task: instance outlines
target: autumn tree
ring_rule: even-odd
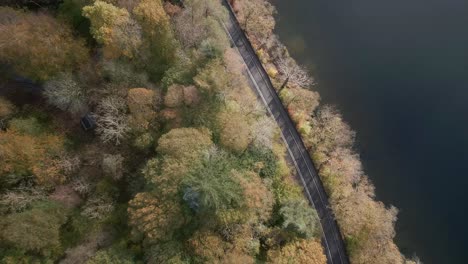
[[[235,8],[239,20],[241,25],[246,32],[252,40],[256,43],[262,44],[269,36],[273,34],[273,30],[275,26],[275,21],[273,16],[276,12],[275,8],[268,1],[260,0],[239,0],[241,1],[236,1]]]
[[[30,250],[44,255],[48,255],[59,252],[60,246],[60,227],[67,221],[66,213],[62,207],[56,203],[50,202],[43,202],[35,205],[32,209],[19,213],[15,213],[5,216],[0,221],[0,238],[7,243],[23,249]]]
[[[197,231],[188,242],[188,243],[194,254],[199,257],[202,262],[215,263],[219,263],[225,254],[225,249],[228,245],[228,243],[222,240],[222,238],[217,234],[213,232],[207,231]]]
[[[116,97],[108,97],[103,99],[97,107],[94,116],[97,126],[96,130],[100,137],[103,142],[109,142],[113,143],[117,145],[125,138],[129,130],[126,114],[127,105],[123,99]]]
[[[252,264],[256,262],[254,257],[258,252],[257,244],[253,238],[251,232],[249,232],[249,227],[242,226],[234,235],[235,235],[231,240],[227,241],[218,233],[208,230],[200,230],[194,233],[188,242],[189,247],[195,256],[197,261],[207,263],[248,264]]]
[[[119,61],[107,61],[103,63],[103,68],[102,70],[104,78],[113,84],[125,87],[126,89],[130,87],[147,87],[150,85],[148,79],[149,79],[146,73],[135,70],[131,64]]]
[[[223,65],[221,60],[216,59],[207,64],[204,68],[200,70],[198,74],[194,78],[195,84],[203,91],[209,91],[213,94],[217,94],[215,93],[218,92],[232,88],[232,76],[230,76]]]
[[[0,42],[0,60],[13,66],[17,73],[39,81],[45,81],[64,71],[72,71],[88,60],[89,56],[83,40],[74,37],[69,27],[62,24],[50,16],[40,13],[27,13],[7,7],[0,7]]]
[[[161,77],[164,73],[176,59],[176,52],[177,44],[170,23],[169,17],[165,11],[161,0],[141,0],[133,11],[134,16],[141,26],[143,34],[143,45],[144,49],[141,51],[140,58],[143,67],[153,76]]]
[[[2,122],[5,120],[15,112],[16,108],[11,102],[6,99],[2,97],[0,97],[0,127]]]
[[[297,64],[295,60],[289,57],[281,57],[276,62],[277,66],[282,78],[283,82],[278,91],[280,91],[289,85],[290,86],[298,87],[303,88],[307,88],[313,84],[314,82],[313,78],[310,77],[306,70]]]
[[[164,135],[159,139],[157,148],[157,152],[169,158],[173,158],[177,159],[182,160],[186,159],[191,160],[199,158],[201,154],[208,150],[212,146],[211,133],[208,129],[204,128],[180,128],[178,129],[174,129]]]
[[[0,176],[4,185],[7,186],[16,184],[20,181],[24,180],[29,175],[33,174],[37,183],[48,186],[64,181],[64,176],[60,168],[59,163],[63,148],[63,138],[53,135],[45,135],[33,136],[10,129],[4,132],[0,131]]]
[[[315,160],[324,184],[330,197],[341,196],[348,190],[350,185],[355,186],[356,183],[360,181],[363,174],[363,168],[358,154],[354,153],[351,149],[339,147],[332,151],[329,155],[325,156],[315,155],[316,159]]]
[[[252,136],[251,132],[251,128],[245,117],[241,114],[236,112],[223,112],[218,116],[220,127],[221,125],[220,141],[222,145],[228,148],[239,153],[245,151],[251,142]]]
[[[343,120],[341,114],[339,114],[335,108],[328,106],[323,106],[314,114],[311,123],[311,131],[309,135],[305,140],[307,144],[315,148],[315,152],[321,152],[328,153],[339,147],[348,147],[352,145],[354,141],[355,134],[348,125]]]
[[[179,205],[175,202],[171,200],[162,200],[149,193],[138,193],[129,203],[128,211],[129,217],[129,223],[135,230],[144,234],[149,241],[170,240],[174,230],[182,226],[184,222],[184,218]]]
[[[185,261],[188,257],[183,244],[180,241],[174,240],[163,242],[152,245],[149,249],[145,250],[145,259],[146,263],[151,264],[167,263],[174,264],[180,264],[185,263]]]
[[[127,101],[128,109],[129,107],[130,117],[129,115],[130,120],[129,122],[131,126],[137,130],[147,130],[151,122],[155,119],[156,115],[155,106],[156,99],[156,95],[154,91],[149,89],[141,88],[133,88],[128,90]]]
[[[402,263],[402,257],[393,241],[395,234],[394,226],[397,218],[397,209],[394,207],[386,208],[384,204],[374,200],[374,190],[366,178],[362,178],[360,182],[356,184],[356,187],[351,189],[347,192],[343,192],[339,199],[335,198],[331,202],[338,222],[340,223],[343,234],[347,238],[351,261],[358,263]]]
[[[94,4],[83,8],[83,15],[90,20],[91,24],[90,31],[96,41],[104,46],[104,52],[105,56],[111,58],[118,57],[121,55],[131,58],[135,56],[141,43],[141,29],[138,23],[131,18],[127,10],[99,0],[94,2]]]
[[[289,89],[284,89],[281,93],[281,97],[291,116],[296,123],[299,128],[303,126],[305,122],[309,121],[310,117],[314,110],[318,107],[320,98],[319,93],[315,92],[301,88],[291,88]]]
[[[157,152],[163,157],[162,160],[155,158],[149,160],[143,170],[143,174],[147,181],[154,183],[156,191],[165,197],[173,197],[178,191],[183,177],[186,173],[203,159],[203,155],[213,144],[210,132],[206,129],[184,128],[174,129],[161,137],[158,142]]]
[[[238,173],[234,173],[234,177],[239,180],[240,185],[243,189],[245,199],[245,203],[247,207],[250,212],[249,222],[255,223],[259,221],[261,222],[265,222],[270,219],[273,208],[274,203],[274,199],[272,194],[269,189],[270,186],[263,181],[258,174],[252,172],[248,172],[243,174]]]
[[[165,106],[169,107],[173,107],[173,108],[181,106],[184,102],[184,87],[180,85],[172,85],[168,87],[166,94],[164,98],[164,102]]]
[[[112,247],[107,249],[102,249],[96,252],[96,254],[88,260],[87,259],[86,264],[130,264],[135,263],[132,258],[130,254],[121,249],[113,248]]]
[[[175,17],[175,29],[178,39],[185,48],[195,48],[203,55],[210,58],[221,56],[228,45],[228,39],[224,30],[219,22],[220,20],[224,22],[227,16],[227,12],[220,2],[215,0],[190,0],[184,2],[185,9],[180,14]]]
[[[299,240],[290,243],[283,247],[279,250],[272,250],[268,251],[268,263],[281,264],[290,264],[294,263],[301,264],[324,264],[328,262],[323,252],[323,248],[319,242],[314,240]]]
[[[66,74],[61,74],[57,77],[45,83],[44,88],[44,94],[50,104],[55,106],[60,109],[64,111],[68,111],[74,114],[81,113],[85,111],[86,106],[84,89],[80,86],[72,75],[68,73],[64,73]]]

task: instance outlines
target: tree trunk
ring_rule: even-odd
[[[285,80],[281,86],[278,91],[278,94],[281,93],[281,92],[286,86],[287,85],[289,80],[289,75]]]

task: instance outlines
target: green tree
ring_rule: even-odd
[[[282,224],[285,229],[297,234],[299,236],[305,238],[311,238],[319,235],[320,231],[320,221],[316,211],[312,208],[310,206],[305,200],[301,199],[302,200],[295,200],[289,201],[283,204],[280,209],[279,212],[283,219],[283,224]]]
[[[46,256],[56,253],[60,250],[60,227],[65,223],[67,218],[65,209],[57,203],[53,202],[42,202],[33,206],[33,208],[24,212],[11,214],[1,219],[0,224],[1,228],[0,233],[2,240],[14,246],[24,249],[34,251]]]
[[[183,181],[184,200],[196,211],[217,211],[222,209],[239,208],[243,203],[243,191],[238,181],[231,175],[230,170],[233,161],[229,159],[228,154],[213,148],[206,156],[202,163],[188,174]]]
[[[162,263],[175,264],[179,264],[188,263],[188,261],[185,261],[186,257],[187,257],[184,249],[184,245],[180,242],[175,240],[164,243],[158,243],[153,245],[147,250],[145,250],[145,259],[148,264],[157,264]]]
[[[161,0],[141,0],[133,11],[136,19],[142,27],[143,35],[143,43],[144,49],[141,53],[140,58],[142,65],[151,75],[152,79],[156,79],[159,80],[167,69],[175,62],[176,58],[177,43],[174,37],[169,18],[164,9]]]
[[[64,0],[62,4],[60,4],[58,11],[58,17],[71,24],[80,34],[88,39],[92,38],[89,31],[90,25],[90,20],[83,16],[82,12],[82,8],[87,5],[90,4],[91,0]]]
[[[203,56],[210,58],[221,56],[228,45],[229,45],[227,36],[219,21],[225,21],[227,17],[227,12],[220,2],[215,0],[190,0],[184,2],[185,9],[175,18],[175,30],[179,40],[185,48],[196,48]]]

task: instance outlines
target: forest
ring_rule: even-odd
[[[244,66],[219,22],[227,16],[226,9],[216,0],[187,0],[182,3],[156,0],[127,1],[67,0],[55,5],[39,1],[42,7],[12,5],[0,7],[0,60],[2,64],[0,90],[0,263],[326,263],[320,241],[321,231],[317,214],[305,198],[289,163],[277,127],[251,90],[243,73]],[[96,128],[89,130],[82,129],[80,122],[84,116]]]
[[[0,7],[0,217],[0,263],[327,263],[320,240],[322,230],[317,214],[306,199],[276,125],[249,86],[243,61],[231,44],[220,22],[226,19],[227,11],[219,0],[75,0],[53,1],[39,0],[32,4],[28,1],[11,1]],[[398,210],[375,200],[374,188],[363,171],[359,157],[353,146],[355,134],[334,107],[320,104],[320,95],[313,91],[315,81],[307,71],[295,62],[274,32],[274,8],[267,0],[238,0],[230,2],[310,152],[328,194],[332,208],[341,230],[352,263],[419,263],[417,259],[406,259],[393,241]],[[81,129],[83,117],[95,128],[89,130]]]

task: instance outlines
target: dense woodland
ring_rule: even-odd
[[[244,66],[236,50],[232,49],[219,20],[225,19],[227,13],[218,0],[188,0],[181,3],[156,0],[120,1],[65,0],[61,4],[38,8],[0,7],[0,59],[1,63],[0,135],[0,263],[257,263],[326,263],[320,239],[321,231],[317,214],[305,199],[289,164],[277,128],[251,90],[243,74]],[[97,122],[93,132],[80,129],[80,119],[87,114]],[[35,91],[40,94],[31,98],[21,94]]]
[[[241,58],[231,46],[219,21],[226,18],[227,12],[218,0],[163,1],[159,0],[66,0],[62,1],[35,1],[36,5],[19,1],[0,9],[0,91],[0,263],[326,263],[320,242],[321,230],[316,212],[309,205],[289,163],[277,128],[249,87]],[[297,65],[274,34],[274,7],[265,0],[231,0],[235,11],[310,151],[330,198],[331,205],[342,231],[352,263],[417,263],[402,256],[393,241],[397,210],[375,200],[373,187],[365,175],[358,155],[353,148],[354,133],[333,107],[319,105],[319,96],[313,89],[315,82],[301,66]],[[39,89],[39,96],[21,96],[26,88],[14,82],[19,79],[32,83]],[[87,114],[97,122],[94,131],[82,131],[79,120]]]

